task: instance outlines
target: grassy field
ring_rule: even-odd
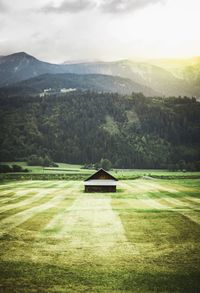
[[[200,202],[200,180],[168,180],[139,179],[133,180],[119,181],[117,194],[88,194],[83,192],[83,183],[79,181],[11,181],[0,184],[0,252],[0,292],[43,292],[96,293],[163,292],[200,292],[200,216],[199,212]]]
[[[24,168],[28,169],[31,173],[44,174],[53,174],[51,173],[57,174],[61,173],[65,174],[75,173],[90,174],[94,172],[96,170],[85,169],[84,170],[83,165],[70,164],[64,163],[57,163],[58,167],[56,168],[51,167],[33,166],[28,166],[26,162],[0,162],[0,164],[8,165],[11,166],[15,164],[19,165]],[[115,169],[110,171],[112,174],[118,176],[123,177],[123,176],[127,178],[128,176],[135,175],[141,176],[144,175],[170,175],[168,176],[175,175],[199,175],[200,177],[200,172],[192,172],[188,171],[186,172],[178,171],[174,171],[174,172],[166,170],[146,169]]]
[[[93,169],[83,169],[83,165],[77,165],[61,163],[58,163],[58,168],[54,168],[50,167],[45,168],[41,166],[27,166],[27,162],[9,162],[1,163],[0,164],[6,164],[11,166],[15,164],[19,165],[24,168],[28,169],[30,171],[27,173],[0,173],[0,181],[9,180],[84,180],[96,171]],[[185,172],[179,171],[173,172],[166,170],[144,169],[114,169],[109,172],[120,180],[132,180],[137,178],[146,177],[152,177],[160,179],[200,179],[200,172]]]
[[[73,173],[80,173],[78,172],[85,173],[91,173],[91,170],[84,169],[81,167],[83,167],[82,165],[78,165],[61,163],[57,163],[59,167],[55,168],[47,168],[40,166],[28,166],[26,162],[6,162],[2,163],[2,161],[0,164],[3,164],[11,166],[15,164],[19,165],[20,166],[29,170],[29,172],[33,173],[42,174],[50,174],[54,173],[55,174],[64,173],[68,174]]]

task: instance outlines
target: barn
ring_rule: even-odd
[[[116,184],[118,180],[113,176],[103,169],[102,168],[85,180],[84,184],[85,186],[85,192],[116,192]]]

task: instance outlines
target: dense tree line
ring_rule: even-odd
[[[121,96],[117,94],[86,92],[80,92],[68,93],[64,96],[34,97],[29,96],[9,97],[0,97],[1,134],[0,139],[0,161],[9,161],[26,159],[32,155],[43,157],[47,156],[55,162],[63,162],[88,164],[98,162],[103,158],[110,160],[113,167],[128,168],[179,168],[180,164],[183,168],[198,169],[200,158],[200,103],[194,99],[184,98],[147,98],[141,94],[133,94],[129,96]]]
[[[11,165],[8,165],[0,164],[0,173],[10,173],[14,172],[13,173],[21,172],[25,173],[23,172],[29,172],[29,170],[20,166],[20,165],[15,164],[10,166]]]

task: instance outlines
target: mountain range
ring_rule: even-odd
[[[24,91],[29,93],[32,91],[36,93],[49,87],[57,89],[64,87],[68,87],[80,89],[99,91],[118,92],[124,94],[128,94],[131,92],[141,92],[145,95],[150,96],[193,96],[200,97],[200,57],[182,60],[173,60],[169,59],[141,61],[123,60],[110,62],[92,61],[94,62],[73,63],[66,62],[62,64],[54,64],[41,61],[34,57],[23,52],[19,52],[6,56],[0,56],[0,87],[12,92],[16,89],[19,92]]]
[[[63,88],[64,90],[69,89],[86,91],[103,92],[118,93],[123,95],[127,94],[131,94],[133,92],[141,92],[147,96],[153,96],[157,94],[151,89],[145,86],[139,84],[129,79],[109,75],[97,74],[83,74],[63,73],[51,74],[47,73],[14,84],[0,89],[0,91],[6,93],[10,96],[14,95],[25,94],[33,95],[42,94],[46,89],[50,94],[50,92],[55,94],[60,92]]]

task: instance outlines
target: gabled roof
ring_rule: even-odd
[[[98,175],[100,176],[101,174],[105,174],[107,178],[103,179],[106,180],[111,180],[118,181],[118,179],[117,179],[102,168],[100,169],[92,175],[85,180],[86,181],[93,180],[99,180],[103,178],[100,178],[98,179]]]

